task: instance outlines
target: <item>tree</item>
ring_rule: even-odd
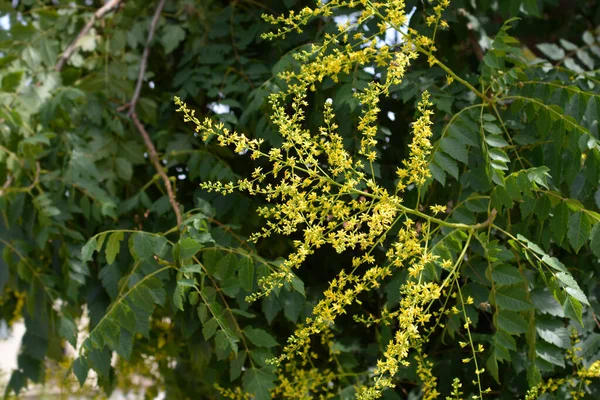
[[[0,318],[12,323],[22,317],[27,329],[6,393],[19,394],[32,382],[63,386],[70,393],[80,384],[109,394],[117,387],[133,390],[140,375],[154,383],[144,393],[150,398],[163,389],[169,398],[400,398],[409,394],[425,398],[597,397],[600,372],[597,272],[600,255],[600,161],[598,84],[597,3],[556,4],[552,1],[453,2],[273,1],[239,0],[224,2],[110,0],[106,2],[22,1],[2,6],[0,120],[0,211]],[[76,349],[74,358],[64,353],[66,342]]]

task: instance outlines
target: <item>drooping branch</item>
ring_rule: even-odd
[[[122,0],[109,0],[106,4],[101,7],[93,14],[91,18],[79,33],[73,42],[69,45],[60,58],[55,67],[56,71],[60,72],[64,66],[64,65],[72,55],[74,52],[80,39],[85,36],[92,27],[94,25],[95,21],[101,19],[113,9],[117,7]]]
[[[151,44],[158,21],[166,0],[160,0],[152,20],[140,65],[140,69],[135,90],[129,105],[129,115],[144,141],[146,147],[148,151],[148,155],[157,172],[162,179],[167,191],[168,198],[171,205],[176,216],[178,228],[182,223],[182,218],[172,185],[160,162],[160,160],[155,147],[147,132],[137,116],[136,107],[140,94],[146,69]]]

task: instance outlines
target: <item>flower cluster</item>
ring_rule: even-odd
[[[447,21],[442,19],[442,14],[446,8],[448,8],[450,4],[450,0],[438,0],[436,5],[434,7],[434,13],[426,18],[426,24],[429,26],[435,26],[435,28],[439,27],[444,28],[448,28],[448,24]],[[434,37],[435,39],[435,34]]]
[[[383,354],[371,371],[372,380],[358,388],[358,399],[378,399],[386,388],[394,388],[396,376],[413,354],[422,384],[424,398],[431,399],[438,397],[437,382],[424,350],[431,324],[447,315],[462,313],[457,307],[442,307],[442,311],[431,309],[442,298],[458,297],[451,287],[457,280],[474,228],[459,241],[465,247],[456,261],[438,256],[430,245],[431,233],[445,222],[403,203],[402,194],[415,188],[420,191],[431,177],[428,162],[432,149],[431,142],[433,119],[429,92],[423,92],[417,107],[418,115],[412,126],[412,137],[407,157],[398,167],[396,188],[392,192],[378,184],[373,164],[378,159],[378,132],[379,104],[381,97],[389,95],[391,86],[399,85],[419,53],[427,55],[431,64],[439,63],[432,54],[435,50],[434,40],[411,29],[403,31],[404,44],[391,48],[377,40],[391,27],[399,30],[407,21],[404,1],[331,0],[286,16],[266,17],[267,21],[279,26],[278,31],[264,35],[271,40],[299,30],[313,18],[330,17],[336,8],[361,9],[355,21],[339,24],[337,33],[326,33],[321,43],[294,53],[298,66],[279,75],[286,85],[282,91],[270,95],[271,119],[283,141],[280,147],[261,149],[262,141],[228,129],[207,119],[201,123],[180,99],[175,100],[186,121],[194,123],[198,134],[205,140],[215,137],[218,145],[230,147],[238,153],[247,153],[261,163],[249,177],[231,183],[203,182],[201,188],[226,194],[236,190],[263,197],[269,204],[257,210],[266,223],[250,240],[257,241],[273,235],[295,236],[293,252],[268,276],[259,280],[260,290],[246,298],[249,302],[270,294],[294,278],[294,272],[320,247],[329,246],[339,253],[353,251],[352,265],[342,266],[314,308],[311,316],[298,325],[278,357],[268,361],[276,367],[279,384],[271,393],[278,398],[329,398],[327,385],[339,378],[340,368],[316,368],[313,363],[316,356],[312,346],[326,346],[330,359],[320,361],[337,363],[332,331],[337,319],[349,312],[350,305],[361,303],[360,297],[377,288],[398,269],[405,269],[407,278],[400,288],[400,301],[392,311],[385,308],[381,316],[353,317],[357,321],[369,325],[383,323],[396,329]],[[357,156],[347,150],[338,129],[332,101],[323,104],[323,124],[316,130],[308,129],[305,119],[308,94],[327,78],[336,83],[340,76],[366,66],[383,67],[382,79],[376,79],[354,95],[360,104],[361,114],[356,125],[360,138]],[[448,0],[436,0],[434,14],[426,19],[427,25],[447,26],[441,15],[449,4]],[[474,347],[469,330],[470,321],[463,306],[474,302],[470,296],[464,302],[459,287],[458,294],[473,355],[484,351],[483,346]],[[432,265],[441,266],[447,277],[441,284],[427,277],[424,271]],[[378,30],[370,37],[356,27],[372,18],[379,19]],[[432,214],[446,214],[446,206],[434,205],[429,208]],[[374,250],[382,245],[387,247],[385,254],[375,257]],[[460,381],[454,381],[454,393],[460,393]],[[456,229],[470,230],[468,225],[454,224]],[[477,376],[483,371],[474,363]],[[240,393],[222,393],[240,397]],[[589,369],[591,375],[596,374],[596,369]]]
[[[432,104],[429,100],[430,96],[428,92],[424,92],[421,101],[417,107],[421,115],[413,124],[413,138],[412,142],[409,146],[410,150],[410,155],[408,159],[403,161],[404,168],[398,168],[397,173],[399,180],[396,188],[400,191],[405,190],[408,185],[413,184],[421,187],[431,175],[428,164],[428,156],[430,155],[432,146],[430,142],[430,138],[432,134],[431,129],[432,122],[431,117],[433,113],[429,108]]]

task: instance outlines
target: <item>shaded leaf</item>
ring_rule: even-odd
[[[106,246],[105,250],[105,254],[106,260],[108,264],[113,264],[116,257],[120,250],[120,243],[124,236],[124,234],[121,230],[113,233],[109,236]]]
[[[243,332],[246,337],[255,345],[259,347],[273,347],[279,345],[272,336],[262,329],[258,328],[254,328],[249,326],[244,328]]]
[[[577,254],[581,248],[586,242],[590,236],[591,226],[591,222],[589,218],[584,212],[579,212],[572,214],[569,218],[568,230],[567,235],[570,243]]]
[[[79,357],[72,363],[72,369],[74,374],[78,380],[81,388],[84,384],[87,378],[89,369],[87,361],[85,357]]]

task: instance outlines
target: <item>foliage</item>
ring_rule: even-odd
[[[0,109],[0,211],[0,317],[10,325],[22,318],[26,327],[18,363],[5,390],[7,395],[23,393],[30,383],[58,384],[70,392],[99,387],[107,394],[117,388],[142,391],[149,399],[164,390],[168,398],[513,398],[597,398],[600,392],[598,277],[600,253],[600,79],[594,68],[600,57],[598,33],[579,21],[599,25],[594,9],[581,0],[566,11],[555,1],[350,1],[203,1],[151,2],[121,1],[103,17],[92,17],[102,2],[22,1],[3,6]],[[63,69],[56,64],[80,32],[84,32]],[[139,71],[148,61],[139,102],[133,102]],[[167,187],[152,160],[153,145],[169,178]],[[561,10],[574,16],[566,22],[554,16]],[[140,376],[153,384],[141,388]]]

